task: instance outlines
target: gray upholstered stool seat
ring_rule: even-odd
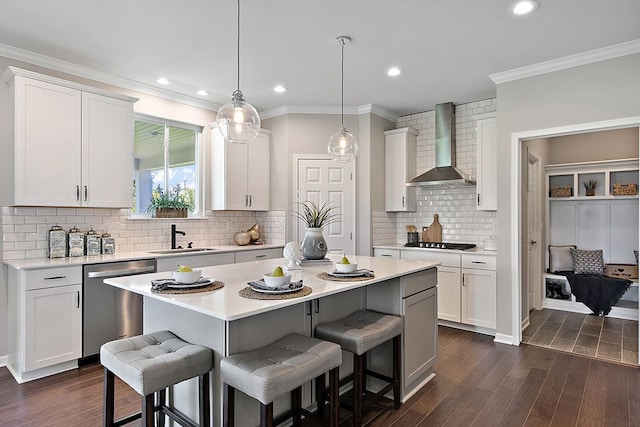
[[[390,383],[376,394],[374,398],[378,399],[391,390],[393,390],[395,408],[400,408],[400,366],[401,336],[403,329],[403,320],[398,316],[364,310],[354,312],[348,316],[339,320],[320,324],[315,328],[315,338],[337,343],[345,350],[354,354],[353,392],[354,396],[353,406],[354,420],[354,426],[362,425],[363,409],[363,395],[366,390],[366,374],[370,375]],[[393,340],[393,377],[389,378],[376,372],[368,371],[366,367],[366,352],[389,340]],[[318,394],[324,393],[319,388]]]
[[[170,417],[172,409],[164,406],[164,391],[168,387],[191,378],[198,377],[207,384],[206,389],[200,391],[208,394],[208,373],[213,369],[213,355],[210,349],[183,341],[167,330],[108,342],[100,347],[100,360],[105,369],[105,425],[119,424],[113,421],[113,390],[108,390],[108,383],[113,381],[113,375],[117,376],[140,394],[143,398],[142,418],[147,418],[142,425],[152,423],[154,410],[163,409]],[[201,425],[209,425],[209,400],[207,395],[205,404],[201,399]],[[153,397],[155,392],[160,392],[160,407],[153,408]]]
[[[223,359],[220,364],[220,377],[225,386],[225,425],[234,425],[234,413],[233,391],[236,389],[261,402],[261,424],[268,425],[273,419],[272,404],[275,399],[287,393],[297,391],[299,393],[302,385],[322,375],[323,380],[326,372],[333,372],[329,382],[335,383],[335,400],[332,404],[337,405],[338,368],[343,360],[340,345],[297,334],[290,334],[273,343],[258,349],[229,356]],[[332,408],[332,414],[335,410],[335,421],[337,422],[338,408]],[[293,408],[294,412],[300,410],[298,401],[298,408]],[[292,396],[293,403],[296,397]]]

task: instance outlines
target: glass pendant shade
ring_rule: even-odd
[[[251,141],[258,135],[260,128],[260,118],[256,109],[250,104],[246,102],[241,91],[237,89],[232,96],[232,100],[221,107],[218,112],[216,121],[220,132],[227,141],[233,143],[246,143]]]
[[[335,134],[330,138],[328,146],[328,152],[332,157],[332,158],[338,162],[349,162],[356,158],[358,151],[358,143],[356,138],[343,126],[341,126],[336,134]]]

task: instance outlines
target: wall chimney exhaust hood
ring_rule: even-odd
[[[404,185],[409,186],[429,186],[459,184],[476,184],[475,180],[469,175],[460,170],[456,167],[455,156],[455,105],[451,102],[436,105],[435,110],[435,158],[436,167],[418,176]]]

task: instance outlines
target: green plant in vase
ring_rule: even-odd
[[[186,218],[188,213],[193,211],[195,207],[195,200],[192,189],[187,188],[183,188],[179,183],[170,188],[166,195],[163,189],[159,184],[153,191],[147,211],[152,213],[153,217],[158,218]]]
[[[326,201],[320,205],[313,201],[305,201],[298,204],[301,208],[297,211],[294,211],[294,215],[306,224],[306,231],[305,236],[301,244],[303,258],[313,260],[323,259],[328,251],[327,245],[322,233],[323,227],[335,222],[339,222],[341,218],[339,214],[334,212],[336,208]]]
[[[585,192],[586,196],[594,196],[595,194],[595,190],[598,184],[598,180],[592,179],[587,181],[583,182],[583,184],[585,188]]]

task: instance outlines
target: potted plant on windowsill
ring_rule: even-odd
[[[585,188],[585,195],[588,196],[595,196],[595,190],[598,184],[597,180],[592,179],[588,181],[585,181],[583,184]]]
[[[340,215],[333,212],[335,209],[328,201],[320,205],[312,201],[299,202],[300,208],[298,211],[294,211],[295,216],[306,224],[306,231],[305,236],[301,244],[303,259],[318,260],[324,258],[328,250],[326,242],[322,233],[324,227],[332,223],[340,221]]]
[[[186,188],[182,188],[180,183],[169,189],[167,195],[159,184],[153,191],[147,211],[152,213],[152,218],[187,218],[188,212],[192,212],[195,206],[193,194],[193,190]]]

